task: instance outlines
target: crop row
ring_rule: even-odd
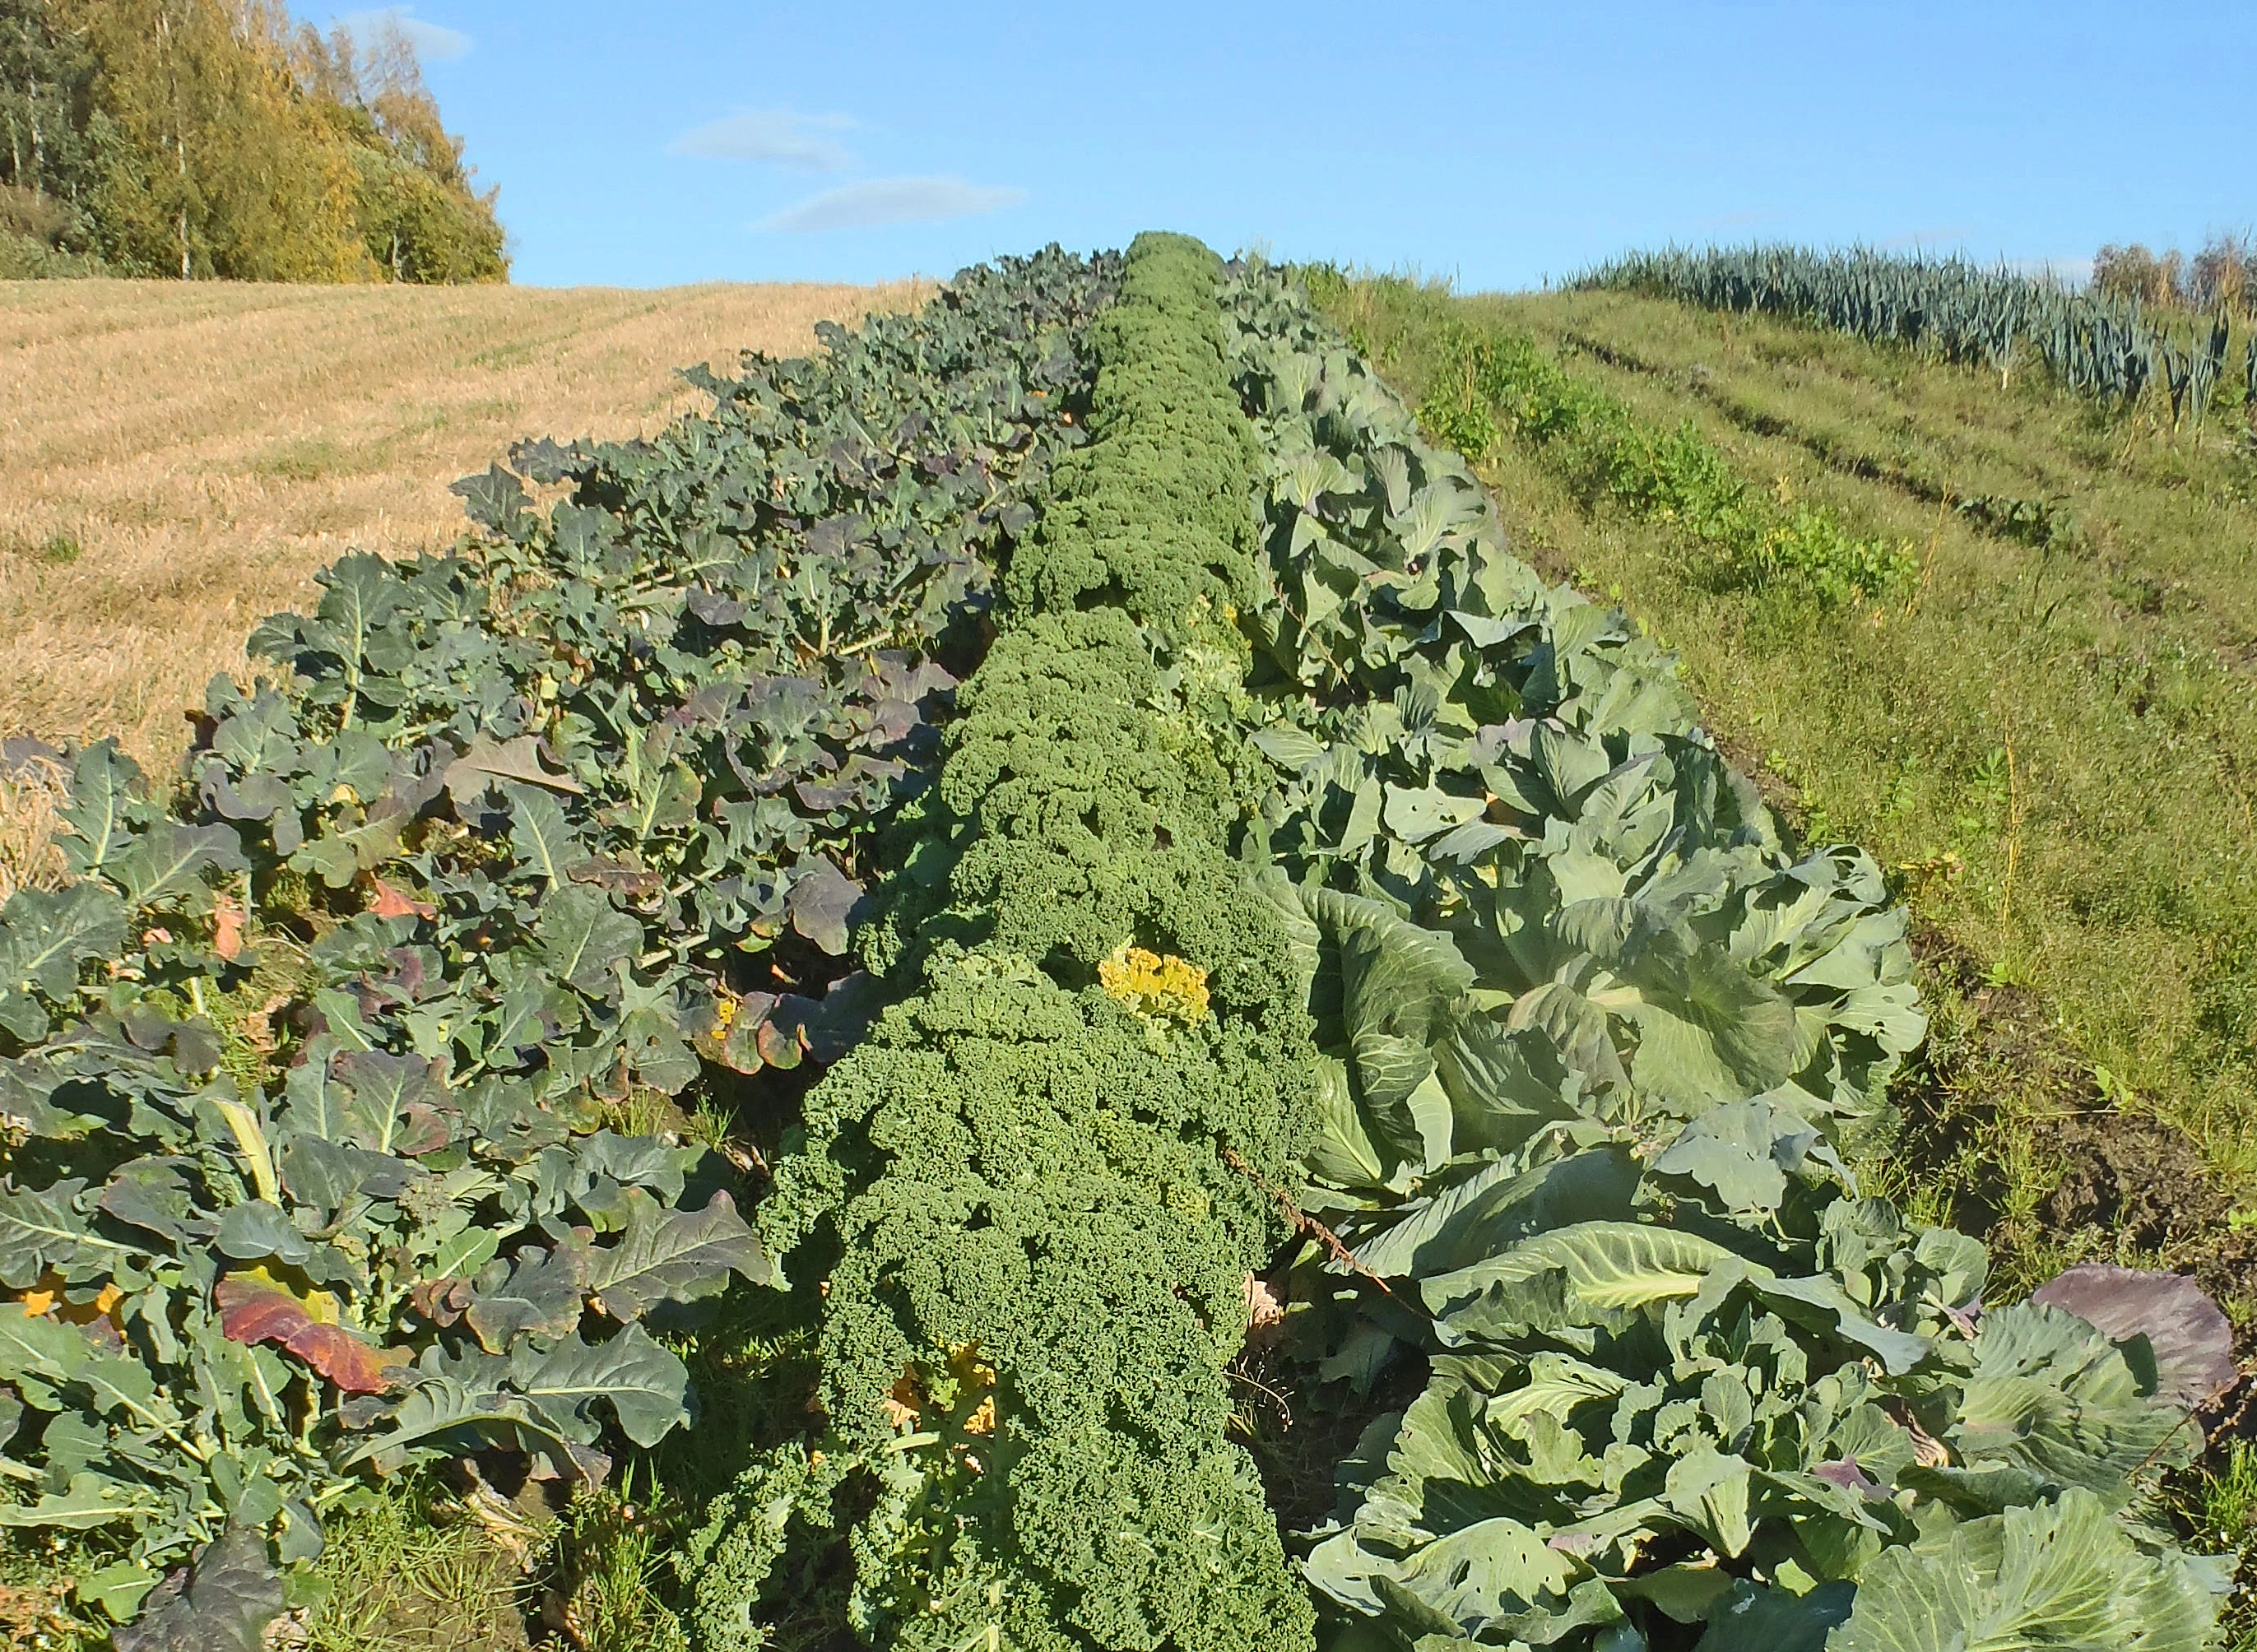
[[[1258,454],[1227,373],[1214,255],[1171,237],[1143,237],[1129,251],[1119,302],[1097,322],[1090,443],[1059,466],[1041,520],[1005,574],[997,642],[966,685],[946,761],[875,927],[913,991],[808,1097],[805,1149],[784,1161],[761,1224],[789,1267],[824,1266],[823,1437],[759,1465],[717,1512],[696,1593],[704,1644],[732,1649],[760,1645],[755,1596],[792,1536],[773,1509],[831,1526],[833,1505],[878,1500],[855,1532],[854,1627],[881,1643],[918,1646],[1291,1648],[1308,1644],[1311,1618],[1245,1453],[1228,1440],[1225,1369],[1247,1325],[1247,1281],[1281,1239],[1275,1207],[1247,1173],[1285,1182],[1307,1109],[1312,1052],[1283,930],[1227,852],[1242,809],[1203,716],[1235,683],[1243,656],[1227,617],[1256,584],[1249,498]]]
[[[1719,309],[1783,314],[1869,338],[1900,342],[1956,362],[1985,364],[2005,378],[2025,360],[2034,360],[2069,390],[2100,399],[2133,404],[2152,386],[2167,400],[2173,425],[2189,417],[2199,424],[2228,368],[2232,341],[2224,312],[2196,327],[2190,336],[2149,314],[2137,298],[2077,292],[2002,268],[1986,269],[1962,258],[1757,246],[1633,255],[1591,272],[1586,284],[1654,293]],[[2243,365],[2248,397],[2257,400],[2257,345],[2244,340]]]
[[[1024,496],[1079,441],[1086,331],[1118,267],[1049,255],[973,274],[918,316],[879,319],[817,361],[757,362],[655,443],[578,449],[539,442],[461,488],[483,530],[451,554],[395,565],[355,554],[325,573],[316,611],[267,621],[251,647],[289,669],[284,684],[215,681],[181,779],[154,789],[106,742],[75,753],[64,891],[20,893],[0,914],[0,1105],[10,1123],[0,1192],[0,1281],[25,1306],[0,1317],[0,1424],[15,1493],[0,1521],[84,1534],[79,1602],[131,1620],[164,1571],[225,1532],[258,1609],[303,1586],[326,1514],[377,1471],[495,1444],[526,1452],[541,1475],[601,1476],[607,1437],[645,1447],[688,1418],[684,1365],[658,1336],[691,1304],[768,1269],[724,1161],[697,1140],[744,1089],[735,1075],[832,1054],[867,1020],[870,984],[842,956],[868,832],[926,783],[956,660],[972,655],[994,550],[1028,525]],[[209,1614],[217,1585],[167,1612]],[[564,494],[533,509],[526,483]]]
[[[1709,554],[1710,577],[1743,587],[1790,584],[1832,604],[1886,596],[1914,579],[1920,566],[1910,543],[1855,532],[1828,505],[1782,501],[1739,476],[1728,457],[1688,420],[1668,427],[1641,418],[1621,399],[1575,378],[1525,336],[1453,327],[1438,341],[1436,370],[1417,411],[1420,429],[1477,464],[1509,436],[1530,445],[1588,505],[1606,500],[1637,519],[1667,522]]]
[[[2154,1476],[2200,1443],[2189,1417],[2232,1375],[2215,1308],[2176,1281],[2078,1269],[2024,1304],[1986,1303],[1983,1247],[1860,1194],[1850,1154],[1886,1133],[1886,1084],[1924,1033],[1901,914],[1861,851],[1792,844],[1702,731],[1670,659],[1627,624],[1511,557],[1493,505],[1278,272],[1148,235],[1123,259],[1044,257],[967,273],[924,314],[827,334],[828,356],[709,382],[718,406],[648,445],[527,448],[463,490],[483,529],[450,558],[340,563],[316,611],[261,628],[287,685],[218,683],[181,782],[157,796],[106,746],[75,754],[71,886],[0,909],[0,1103],[13,1120],[0,1190],[0,1401],[17,1525],[79,1528],[92,1560],[81,1599],[127,1619],[179,1560],[138,1633],[269,1614],[301,1585],[322,1520],[371,1472],[499,1444],[551,1476],[594,1477],[685,1420],[687,1372],[670,1338],[725,1288],[787,1290],[813,1342],[815,1385],[676,1557],[686,1627],[712,1652],[746,1652],[813,1612],[888,1647],[1301,1652],[1313,1644],[1940,1652],[1975,1620],[2001,1643],[2200,1648],[2222,1578],[2153,1521]],[[1366,1419],[1328,1522],[1284,1533],[1233,1414],[1255,1322],[1300,1406]],[[777,1150],[753,1225],[711,1139],[734,1127]]]
[[[1423,1645],[1437,1635],[1498,1646],[1942,1648],[1978,1621],[2010,1642],[2198,1647],[2207,1639],[2222,1569],[2178,1552],[2148,1514],[2153,1474],[2199,1445],[2188,1416],[2233,1376],[2221,1315],[2184,1282],[2079,1269],[2021,1305],[1985,1304],[1983,1246],[1862,1196],[1841,1154],[1922,1031],[1900,914],[1862,851],[1793,849],[1697,727],[1670,662],[1615,616],[1541,583],[1505,552],[1493,507],[1287,285],[1257,271],[1233,288],[1242,381],[1273,460],[1264,514],[1278,599],[1261,626],[1268,658],[1307,691],[1252,738],[1284,773],[1259,814],[1319,1031],[1320,1117],[1302,1200],[1350,1253],[1307,1245],[1288,1288],[1317,1370],[1355,1384],[1425,1359],[1416,1399],[1375,1421],[1337,1476],[1343,1498],[1304,1569],[1344,1625],[1341,1644]]]

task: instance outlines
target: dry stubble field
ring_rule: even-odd
[[[397,555],[451,541],[462,514],[447,485],[527,435],[627,437],[651,433],[700,398],[675,375],[686,362],[732,363],[743,349],[791,355],[810,346],[814,323],[916,301],[916,286],[709,285],[666,290],[361,287],[75,280],[0,283],[0,736],[117,738],[144,765],[169,765],[212,673],[244,667],[243,639],[260,617],[307,598],[313,572],[354,547]],[[0,779],[0,896],[37,856],[37,800]]]

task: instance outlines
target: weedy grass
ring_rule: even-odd
[[[511,1652],[529,1644],[526,1624],[531,1588],[518,1557],[461,1504],[423,1479],[388,1488],[341,1523],[320,1570],[329,1597],[307,1613],[302,1626],[308,1652]],[[554,1532],[529,1525],[532,1539],[545,1542]]]
[[[2217,1553],[2238,1550],[2244,1554],[2241,1593],[2224,1620],[2221,1652],[2257,1652],[2257,1444],[2237,1440],[2211,1471],[2194,1480],[2183,1493],[2179,1512],[2204,1543]]]
[[[534,1498],[513,1506],[485,1493],[475,1502],[456,1497],[429,1476],[416,1474],[375,1491],[357,1508],[333,1518],[329,1546],[316,1571],[322,1599],[281,1621],[271,1643],[315,1652],[520,1652],[549,1635],[541,1619],[543,1599],[570,1562],[598,1550],[602,1541],[576,1507],[569,1521],[545,1512]],[[29,1652],[96,1652],[109,1642],[97,1618],[70,1609],[70,1585],[100,1559],[68,1536],[15,1533],[0,1548],[0,1645]],[[594,1652],[669,1652],[664,1640],[641,1636],[579,1642]]]
[[[617,1487],[583,1487],[575,1493],[558,1536],[556,1561],[562,1584],[547,1614],[574,1645],[595,1652],[687,1652],[687,1637],[665,1597],[675,1577],[670,1548],[679,1521],[668,1515],[676,1502],[647,1470],[640,1480],[630,1472]]]
[[[1532,561],[1621,604],[1680,657],[1710,726],[1815,842],[1840,837],[1872,845],[1920,920],[1930,1039],[1897,1091],[1907,1106],[1899,1150],[1865,1166],[1870,1184],[1919,1218],[1986,1232],[2001,1295],[2016,1295],[2082,1259],[2194,1268],[2245,1330],[2257,1313],[2257,463],[2237,431],[2176,432],[2147,413],[2110,415],[2062,394],[1817,330],[1604,292],[1463,298],[1433,282],[1319,278],[1327,308],[1433,422],[1467,438]],[[1869,542],[1912,546],[1917,569],[1849,593],[1804,579],[1747,580],[1681,498],[1609,472],[1594,430],[1659,451],[1709,455],[1782,509],[1815,510]],[[2185,1479],[2178,1515],[2206,1547],[2248,1546],[2257,1510],[2257,1454],[2234,1440]],[[1568,430],[1529,428],[1544,403],[1485,397],[1466,374],[1469,335],[1554,376],[1552,399],[1603,409]],[[2225,1631],[2230,1652],[2257,1648],[2257,1622],[2245,1606]]]
[[[2153,1113],[2187,1131],[2224,1185],[2244,1197],[2257,1184],[2257,469],[2244,441],[2213,425],[2203,437],[2020,383],[1813,329],[1609,292],[1462,298],[1433,283],[1362,278],[1323,284],[1332,313],[1412,396],[1434,401],[1468,335],[1518,343],[1588,395],[1616,403],[1641,429],[1697,439],[1777,509],[1819,512],[1856,537],[1910,548],[1914,568],[1845,595],[1794,579],[1734,579],[1682,511],[1629,506],[1542,441],[1502,429],[1482,466],[1541,567],[1618,600],[1673,649],[1719,738],[1772,775],[1808,838],[1866,842],[1890,865],[1934,938],[1961,963],[1935,972],[1946,1052],[1928,1065],[1980,1072],[1988,1093],[1945,1134],[1965,1154],[1961,1190],[1987,1185],[1992,1209],[1962,1213],[2034,1228],[2077,1114]],[[1950,1030],[1996,1020],[2011,999],[2020,1040],[2031,1036],[2020,995],[2034,995],[2054,1055],[1992,1062]]]
[[[23,1541],[0,1546],[0,1644],[25,1652],[88,1652],[101,1644],[104,1635],[69,1609],[69,1580],[77,1553],[68,1541],[59,1536],[38,1543]]]

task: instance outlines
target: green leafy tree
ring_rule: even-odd
[[[326,37],[303,26],[292,46],[301,81],[350,152],[357,179],[356,206],[364,251],[386,279],[425,283],[505,280],[509,269],[495,208],[498,191],[474,192],[471,170],[463,163],[463,140],[447,131],[410,43],[396,25],[387,24],[359,36],[340,26]]]
[[[216,0],[78,0],[100,68],[96,80],[104,166],[97,209],[106,252],[123,266],[145,272],[259,279],[338,280],[366,276],[353,211],[356,180],[349,157],[329,140],[317,111],[303,95],[280,44],[281,18],[258,5],[236,10]]]
[[[93,61],[81,39],[56,26],[45,0],[0,0],[0,235],[23,237],[47,249],[77,249],[84,244],[89,226],[82,208],[96,177],[95,155],[88,131]]]
[[[506,279],[507,264],[492,191],[474,192],[459,140],[447,132],[408,42],[397,28],[321,36],[272,0],[0,0],[0,229],[25,272],[84,267],[50,255],[92,249],[127,273],[251,279],[453,281]]]
[[[0,0],[0,183],[75,201],[93,177],[94,156],[86,135],[88,95],[94,64],[82,39],[56,25],[45,0]]]

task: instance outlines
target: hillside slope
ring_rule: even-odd
[[[1483,414],[1498,432],[1482,464],[1532,561],[1616,598],[1677,649],[1713,729],[1768,775],[1810,837],[1871,844],[1903,885],[1928,931],[1929,990],[1941,1012],[1929,1063],[1926,1148],[1942,1175],[1915,1199],[1993,1228],[2034,1273],[2071,1252],[2149,1253],[2202,1267],[2247,1316],[2257,1165],[2257,463],[2237,430],[2170,431],[2026,384],[1801,327],[1607,292],[1465,298],[1397,280],[1363,280],[1334,289],[1334,313],[1437,418],[1482,392],[1460,381],[1468,339],[1520,340],[1643,433],[1608,459],[1494,398]],[[1803,580],[1751,576],[1664,505],[1680,430],[1720,458],[1758,512],[1785,520],[1807,505],[1889,552],[1900,574],[1874,597],[1830,600]]]
[[[117,735],[145,762],[178,746],[182,704],[198,702],[211,674],[243,665],[242,639],[261,616],[303,600],[312,572],[356,545],[396,555],[453,540],[463,514],[447,485],[532,432],[619,439],[652,432],[699,399],[675,373],[685,361],[731,364],[742,349],[794,355],[811,347],[814,323],[915,301],[914,287],[713,285],[663,291],[305,286],[164,282],[0,283],[0,735]]]

